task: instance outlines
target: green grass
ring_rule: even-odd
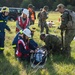
[[[75,75],[75,41],[73,40],[71,44],[72,49],[71,52],[71,58],[67,59],[65,56],[65,58],[61,55],[54,55],[53,57],[51,54],[47,61],[45,67],[43,69],[39,69],[37,72],[36,69],[33,69],[29,66],[31,65],[26,62],[21,62],[21,63],[17,61],[14,55],[14,48],[13,50],[11,43],[12,45],[12,41],[16,34],[15,31],[16,24],[15,26],[16,23],[14,22],[10,22],[9,20],[8,24],[12,31],[12,35],[11,33],[10,35],[8,31],[6,31],[5,46],[4,56],[2,55],[0,55],[0,75]],[[49,18],[47,21],[53,20],[54,21],[56,26],[55,26],[51,28],[48,29],[50,29],[49,32],[50,34],[54,34],[60,37],[60,30],[57,29],[58,25],[60,25],[59,21],[58,23],[58,17],[59,19],[60,15],[61,14],[52,12],[48,14],[50,15],[48,16]],[[43,43],[39,38],[40,33],[40,29],[37,24],[38,21],[36,19],[35,28],[36,26],[36,31],[34,37],[34,39],[37,43],[38,41],[39,46],[44,45],[44,41]]]

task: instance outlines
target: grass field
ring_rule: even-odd
[[[26,62],[21,62],[21,63],[17,61],[14,55],[14,48],[13,50],[11,43],[12,45],[12,41],[16,34],[15,32],[15,28],[16,24],[15,22],[10,22],[9,20],[8,24],[12,31],[12,35],[11,33],[10,35],[8,31],[6,31],[5,46],[4,56],[2,55],[0,55],[0,75],[75,75],[75,41],[73,40],[71,44],[72,49],[71,52],[71,58],[67,59],[65,56],[65,58],[61,55],[54,55],[53,57],[51,54],[47,61],[45,67],[43,69],[39,69],[37,72],[36,69],[33,69],[29,66],[31,65]],[[60,30],[57,29],[58,25],[60,25],[60,22],[58,20],[60,16],[60,14],[58,13],[50,12],[48,16],[49,18],[47,21],[53,20],[55,24],[56,25],[51,28],[48,29],[50,29],[49,32],[50,34],[54,34],[60,37]],[[38,41],[39,46],[41,45],[45,45],[44,44],[39,38],[40,32],[40,30],[37,23],[38,22],[37,19],[35,23],[36,31],[34,37],[34,39],[37,43]]]

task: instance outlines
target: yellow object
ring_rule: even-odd
[[[24,33],[22,32],[24,31],[20,30],[20,34]]]
[[[29,25],[29,29],[32,31],[35,31],[37,29],[33,26],[35,25],[31,25],[30,27]]]
[[[9,8],[5,6],[3,8],[2,6],[1,12],[9,12]]]
[[[2,47],[0,47],[0,50],[4,50],[4,48]]]

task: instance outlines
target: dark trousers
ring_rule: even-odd
[[[4,38],[0,38],[0,53],[3,53],[4,49],[4,41],[5,39]]]
[[[50,33],[49,32],[49,29],[46,23],[46,21],[42,21],[44,22],[41,22],[41,33],[44,32],[44,27],[46,30],[46,34]]]

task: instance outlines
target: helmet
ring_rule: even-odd
[[[30,38],[31,36],[31,31],[27,28],[23,30],[23,34],[24,34]]]
[[[1,12],[9,12],[9,8],[5,6],[3,8],[2,6]]]
[[[29,10],[25,9],[24,8],[22,13],[26,14],[28,18],[29,16]]]

